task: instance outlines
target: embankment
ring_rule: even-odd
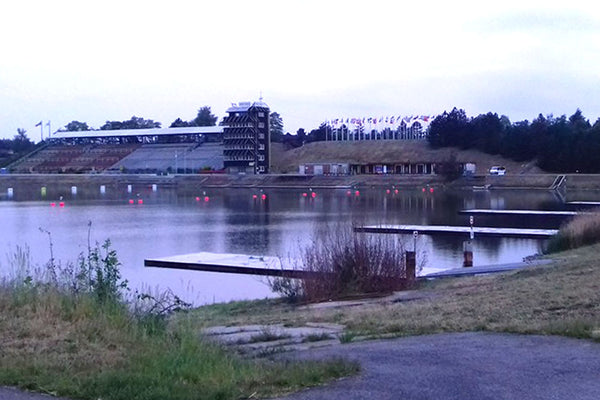
[[[446,186],[461,189],[484,188],[493,189],[539,189],[546,190],[551,188],[557,176],[556,174],[532,174],[497,176],[480,175],[447,183],[441,176],[429,175],[360,175],[338,176],[280,175],[171,175],[164,176],[136,174],[100,174],[88,175],[66,174],[9,174],[0,176],[0,195],[6,196],[8,189],[12,188],[16,191],[30,191],[39,192],[41,187],[46,187],[49,195],[58,195],[69,193],[72,186],[83,187],[98,187],[102,185],[111,191],[125,191],[130,184],[138,191],[142,188],[151,188],[154,184],[159,188],[172,188],[184,194],[191,190],[195,191],[200,187],[297,188],[349,188],[382,187],[418,188],[426,186]],[[589,190],[600,190],[600,175],[566,175],[566,189]]]

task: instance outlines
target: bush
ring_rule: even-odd
[[[549,242],[547,249],[548,253],[563,251],[597,243],[600,243],[600,212],[596,212],[578,215],[561,227],[558,233]]]
[[[401,242],[394,235],[372,235],[354,232],[352,224],[339,224],[334,227],[329,226],[316,232],[315,237],[311,244],[300,250],[300,260],[291,262],[294,268],[314,272],[316,277],[304,279],[276,278],[270,281],[272,290],[294,301],[303,300],[311,302],[335,299],[358,295],[390,292],[408,287],[412,282],[406,276],[405,252]]]

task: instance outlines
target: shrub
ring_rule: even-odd
[[[372,235],[354,232],[352,224],[339,224],[333,227],[328,226],[315,232],[315,237],[311,244],[300,250],[300,260],[291,262],[295,268],[316,273],[313,278],[302,279],[276,278],[270,281],[272,290],[294,301],[300,299],[311,302],[335,299],[356,295],[388,292],[405,288],[412,283],[407,279],[403,245],[394,235]]]
[[[563,251],[593,244],[600,242],[600,212],[596,212],[578,215],[561,227],[558,233],[549,241],[547,249],[548,253]]]

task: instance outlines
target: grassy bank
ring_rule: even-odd
[[[203,339],[186,318],[178,318],[176,324],[170,317],[154,312],[162,307],[149,307],[138,298],[127,300],[117,292],[123,287],[118,281],[118,262],[107,246],[106,253],[92,253],[78,264],[64,268],[51,264],[43,271],[44,279],[36,280],[30,271],[0,283],[0,385],[9,385],[52,394],[80,399],[162,399],[232,399],[271,396],[318,384],[357,372],[357,365],[337,360],[321,363],[310,362],[298,363],[273,362],[261,359],[245,359]],[[14,257],[22,262],[28,257]]]
[[[418,290],[419,298],[408,301],[384,301],[349,307],[318,307],[312,306],[294,307],[282,301],[268,300],[253,302],[239,302],[201,307],[191,314],[199,326],[214,325],[235,325],[253,323],[280,323],[295,325],[311,322],[332,322],[344,324],[348,332],[356,335],[376,337],[381,336],[402,336],[446,332],[479,331],[507,332],[533,334],[551,334],[600,340],[600,268],[597,255],[600,250],[600,244],[554,255],[554,264],[500,275],[441,280],[423,283]]]

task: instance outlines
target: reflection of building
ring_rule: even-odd
[[[269,172],[270,149],[269,120],[269,106],[260,101],[255,103],[244,102],[234,105],[227,110],[228,116],[224,118],[223,123],[224,166],[228,173],[244,173],[261,174]]]

